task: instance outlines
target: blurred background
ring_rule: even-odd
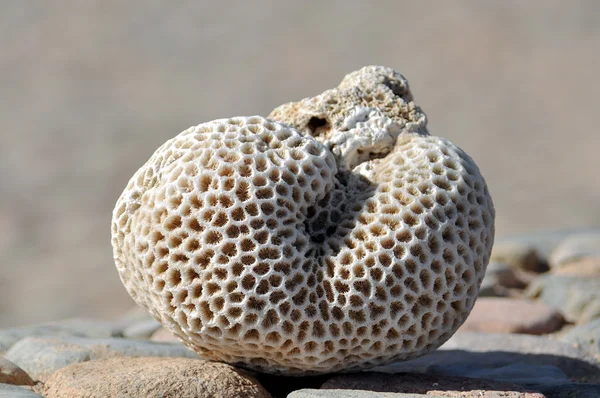
[[[192,125],[217,118],[268,113],[279,104],[315,95],[338,84],[345,74],[372,63],[394,67],[408,78],[417,103],[428,113],[430,133],[451,139],[475,159],[488,183],[497,211],[497,237],[600,225],[599,136],[595,122],[600,110],[600,3],[596,1],[405,1],[177,1],[1,1],[0,9],[0,328],[74,316],[108,318],[122,313],[134,305],[120,283],[111,257],[110,226],[112,207],[130,177],[163,142]]]

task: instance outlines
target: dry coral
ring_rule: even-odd
[[[200,356],[260,371],[287,374],[307,374],[356,370],[423,355],[444,343],[466,319],[475,301],[493,244],[494,208],[484,180],[472,159],[449,141],[427,134],[425,114],[414,104],[406,80],[391,68],[367,67],[346,76],[339,87],[307,100],[280,106],[266,119],[258,116],[216,120],[190,128],[165,143],[132,178],[117,203],[113,214],[112,237],[116,267],[129,294]]]

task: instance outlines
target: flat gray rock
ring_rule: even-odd
[[[424,394],[387,393],[385,392],[379,392],[359,390],[335,389],[324,390],[316,389],[304,389],[291,392],[286,398],[364,398],[424,398],[422,397],[431,398],[442,398],[444,397]]]
[[[410,372],[446,374],[455,374],[454,369],[462,367],[468,373],[468,369],[493,369],[511,366],[517,364],[535,366],[551,366],[560,369],[570,380],[584,382],[600,382],[600,365],[597,359],[569,344],[539,336],[511,334],[502,334],[467,332],[458,332],[438,350],[425,356],[412,360],[374,368],[373,371],[389,373]],[[547,374],[548,369],[537,368],[536,374],[541,375]],[[505,372],[500,380],[510,380]]]
[[[98,338],[104,338],[116,336],[119,333],[111,323],[90,319],[77,318],[59,321],[0,330],[0,354],[3,354],[9,350],[11,346],[23,338],[28,337],[47,337],[70,336]]]
[[[43,398],[42,396],[35,393],[29,389],[21,387],[8,384],[0,383],[0,398]]]
[[[454,366],[433,366],[430,370],[431,373],[439,374],[478,378],[508,382],[524,386],[537,387],[545,385],[553,385],[570,383],[568,376],[560,369],[554,366],[546,365],[513,364],[495,368],[482,368],[478,366],[458,364]]]
[[[6,354],[6,358],[18,365],[28,373],[34,381],[45,381],[57,370],[71,364],[110,357],[117,355],[131,357],[153,356],[158,357],[177,357],[198,358],[197,354],[189,350],[180,343],[165,343],[126,339],[93,339],[73,337],[64,337],[60,338],[27,338],[23,339],[13,346]]]
[[[510,383],[497,381],[463,377],[425,374],[407,373],[388,375],[381,373],[366,372],[362,373],[335,376],[326,381],[320,388],[326,390],[355,390],[369,392],[415,394],[429,394],[445,397],[494,397],[517,398],[544,398],[544,396],[535,390]]]
[[[561,341],[572,344],[574,344],[584,351],[600,356],[600,318],[590,322],[580,325],[574,327],[561,337]]]
[[[538,299],[551,307],[559,310],[566,320],[577,323],[585,322],[600,317],[600,276],[577,275],[545,274],[535,279],[528,287],[525,292],[525,297],[533,299]]]

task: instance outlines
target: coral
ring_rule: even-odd
[[[492,246],[494,211],[487,187],[472,159],[450,142],[427,134],[424,115],[413,103],[404,78],[387,68],[369,67],[347,76],[339,87],[313,99],[282,106],[270,115],[286,124],[259,117],[221,119],[190,128],[164,144],[133,177],[117,202],[113,215],[112,234],[115,262],[128,293],[200,356],[270,373],[305,374],[356,370],[419,356],[438,348],[464,322],[475,301]]]
[[[347,75],[337,88],[326,91],[320,95],[297,102],[282,105],[271,112],[268,118],[291,125],[305,135],[311,136],[326,146],[337,158],[340,166],[352,169],[357,165],[375,157],[383,157],[389,153],[394,146],[395,140],[401,132],[419,132],[426,135],[426,117],[419,107],[414,104],[406,79],[393,69],[380,66],[369,66]]]

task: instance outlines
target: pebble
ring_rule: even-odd
[[[587,352],[591,352],[592,354],[600,356],[600,318],[585,324],[578,325],[571,329],[561,337],[561,341],[574,344],[579,348]]]
[[[584,323],[593,319],[600,317],[600,276],[593,277],[580,275],[568,275],[546,274],[538,277],[529,285],[524,294],[526,298],[537,299],[553,308],[557,309],[567,321],[577,323]]]
[[[122,333],[125,338],[145,339],[149,339],[153,334],[156,331],[162,326],[157,320],[153,319],[147,319],[137,323],[131,325],[124,329]]]
[[[550,264],[553,269],[558,268],[576,260],[589,257],[600,259],[600,232],[596,231],[597,232],[589,232],[571,235],[558,245],[553,251],[549,259]]]
[[[35,393],[29,389],[9,384],[0,383],[0,398],[43,398],[42,396]]]
[[[7,359],[0,356],[0,383],[16,385],[25,385],[30,386],[34,384],[33,380],[30,377],[25,371]]]
[[[45,382],[44,395],[48,398],[87,398],[122,397],[137,398],[154,397],[207,398],[230,397],[269,398],[270,394],[253,378],[244,372],[225,364],[189,358],[157,358],[153,357],[137,358],[122,357],[98,360],[75,364],[59,370]]]
[[[155,319],[143,308],[139,306],[135,306],[128,311],[123,315],[116,320],[112,322],[113,327],[119,332],[119,336],[123,336],[126,329],[133,326],[137,324],[141,324],[149,320]]]
[[[558,275],[567,275],[595,277],[600,277],[600,257],[589,257],[572,261],[566,264],[552,270],[552,273]]]
[[[480,332],[503,333],[546,334],[558,330],[564,324],[564,320],[560,313],[543,303],[524,299],[514,298],[486,297],[479,297],[476,302],[468,318],[459,330],[463,331]]]
[[[6,358],[18,365],[27,372],[34,381],[40,381],[44,382],[56,371],[71,364],[109,357],[117,355],[132,357],[154,356],[159,357],[177,357],[198,358],[198,356],[180,343],[163,343],[140,340],[114,338],[110,339],[94,339],[71,337],[64,337],[60,338],[27,338],[23,339],[13,346],[6,355]]]
[[[289,398],[367,398],[424,398],[422,397],[431,398],[444,398],[438,395],[422,394],[389,393],[360,390],[334,389],[325,390],[315,389],[302,389],[293,392],[286,396]]]
[[[436,351],[419,358],[412,360],[374,368],[373,371],[389,373],[412,372],[457,375],[454,369],[462,367],[466,373],[460,375],[467,375],[473,369],[494,369],[517,364],[530,366],[528,371],[535,377],[547,375],[548,368],[535,368],[541,366],[552,366],[561,370],[571,381],[600,383],[600,364],[593,356],[578,349],[570,344],[540,336],[517,334],[507,334],[464,332],[458,332]],[[514,382],[519,380],[506,379],[506,374],[502,374],[502,380]]]
[[[334,376],[322,385],[321,389],[339,390],[339,389],[412,394],[430,394],[448,397],[491,397],[498,396],[514,398],[545,398],[541,393],[510,383],[480,379],[452,376],[407,373],[391,375],[371,372],[367,372],[359,374]]]
[[[511,243],[516,243],[534,248],[543,259],[548,259],[553,251],[566,239],[577,234],[588,233],[600,233],[600,229],[596,228],[583,229],[579,228],[574,228],[574,229],[539,231],[534,233],[519,235],[497,239],[494,244],[500,246]]]
[[[495,262],[506,263],[515,269],[538,273],[547,272],[549,268],[545,258],[541,256],[536,248],[529,244],[516,241],[507,241],[503,242],[498,242],[494,244],[489,262]]]
[[[151,341],[166,342],[180,342],[180,340],[172,333],[166,328],[162,327],[160,328],[154,332],[150,338]]]
[[[28,337],[45,337],[72,336],[98,338],[104,338],[116,336],[119,332],[114,327],[111,323],[90,319],[76,318],[59,321],[0,330],[0,354],[6,353],[10,348],[13,345],[23,338]]]
[[[490,296],[506,297],[511,295],[510,288],[523,289],[528,284],[519,278],[515,269],[513,269],[509,264],[498,262],[490,262],[487,267],[485,275],[480,287],[479,293],[479,297]]]

